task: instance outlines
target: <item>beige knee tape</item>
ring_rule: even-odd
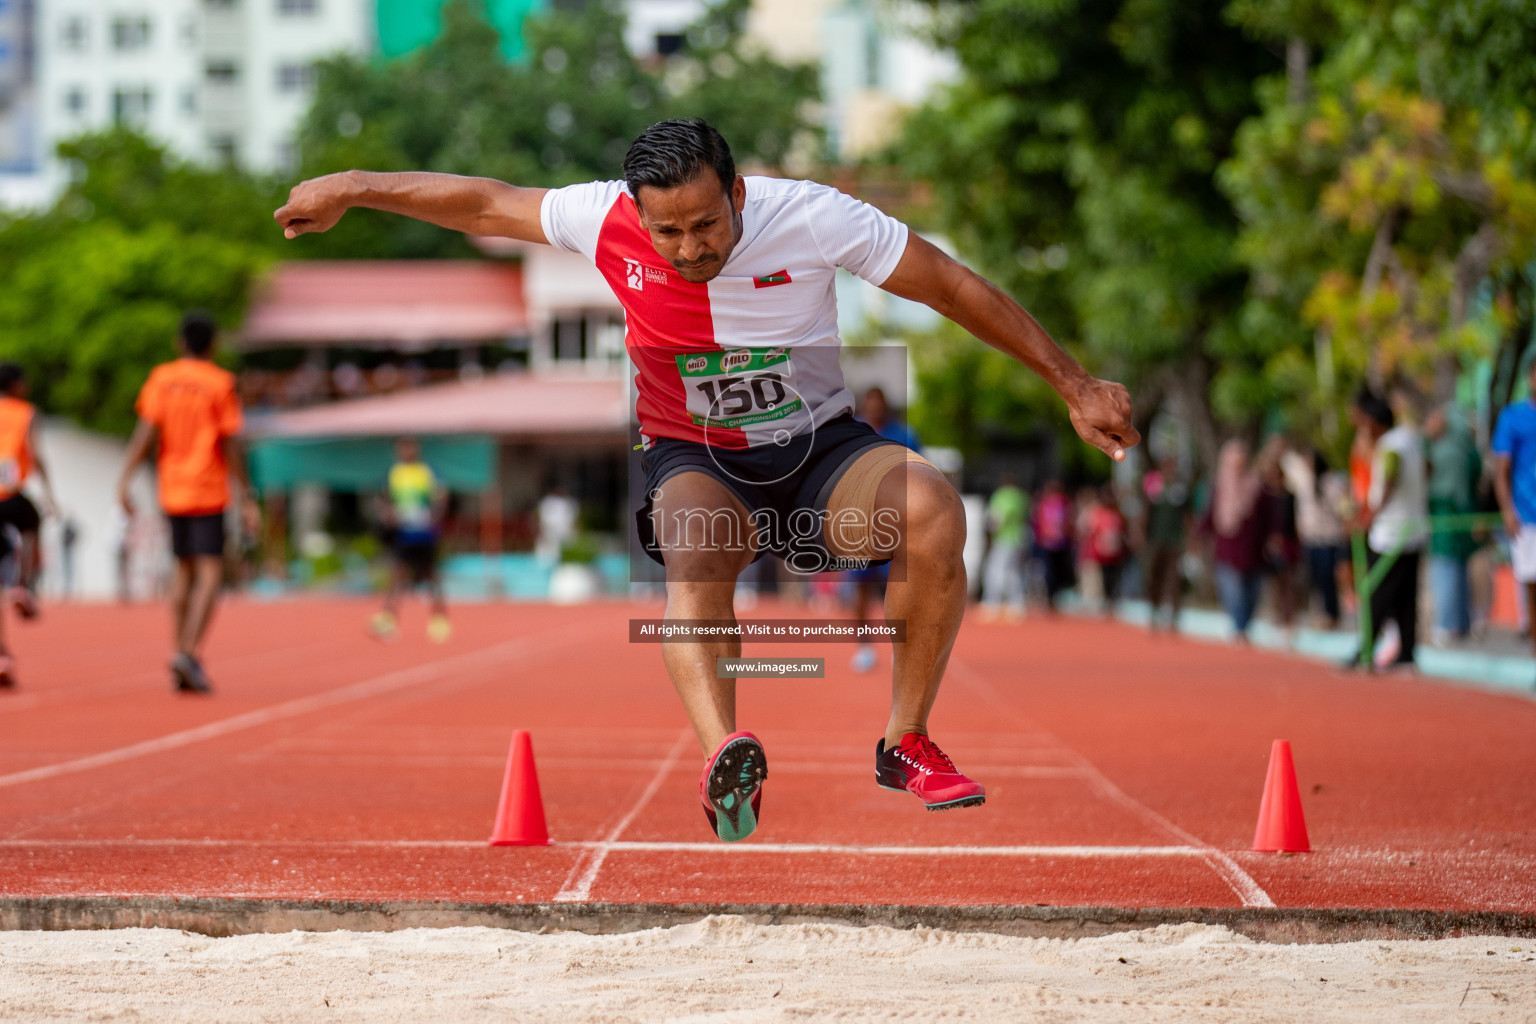
[[[860,455],[837,482],[827,504],[827,516],[824,522],[824,542],[833,553],[849,558],[881,559],[890,557],[890,551],[878,551],[875,546],[875,532],[871,527],[878,488],[889,471],[905,463],[915,463],[935,468],[923,456],[902,445],[890,444],[876,447]],[[847,510],[855,510],[864,528],[855,531],[838,530],[839,514]],[[857,533],[860,542],[855,550],[843,550],[842,532]]]

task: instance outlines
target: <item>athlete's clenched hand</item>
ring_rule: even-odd
[[[1141,437],[1132,422],[1132,408],[1128,390],[1121,384],[1089,377],[1073,392],[1066,396],[1071,422],[1082,439],[1099,449],[1117,462],[1125,460],[1125,449],[1139,443]]]
[[[351,205],[351,191],[344,173],[328,175],[304,181],[292,188],[287,203],[275,212],[274,217],[283,230],[286,238],[292,239],[306,233],[324,232],[334,226]]]

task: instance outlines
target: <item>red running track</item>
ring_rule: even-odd
[[[165,682],[165,614],[156,607],[52,607],[39,625],[11,628],[22,686],[0,697],[0,896],[127,895],[385,900],[1081,905],[1150,907],[1259,905],[1528,911],[1536,902],[1536,702],[1428,682],[1354,677],[1297,658],[1151,636],[1136,628],[1092,621],[1032,619],[1021,625],[966,623],[932,724],[937,740],[990,790],[986,807],[936,814],[873,784],[873,747],[884,725],[889,658],[870,676],[850,672],[847,645],[748,647],[748,653],[828,657],[826,680],[742,681],[741,722],[764,738],[770,765],[761,830],[750,842],[727,848],[709,832],[695,794],[701,759],[653,646],[628,644],[628,618],[660,616],[659,605],[469,606],[455,610],[456,637],[444,648],[427,644],[418,607],[401,642],[384,647],[363,634],[369,604],[305,599],[275,604],[232,603],[222,612],[207,661],[219,687],[215,698],[173,697]],[[531,729],[554,846],[492,849],[486,846],[512,729]],[[1248,853],[1272,739],[1292,740],[1315,853],[1286,857]],[[790,617],[795,609],[759,607],[759,617]]]

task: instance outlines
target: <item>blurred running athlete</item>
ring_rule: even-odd
[[[392,572],[383,607],[372,619],[371,630],[378,639],[392,641],[398,636],[398,601],[401,593],[411,587],[425,585],[430,594],[431,610],[427,632],[433,643],[445,643],[452,634],[437,568],[440,524],[446,504],[446,492],[431,469],[421,458],[419,442],[413,438],[402,438],[396,441],[396,460],[388,475],[388,492],[384,515],[392,558]]]
[[[218,328],[209,313],[191,310],[182,318],[178,341],[182,357],[153,369],[136,402],[139,421],[131,438],[118,485],[119,502],[131,522],[135,511],[130,489],[133,475],[158,440],[157,471],[160,503],[169,520],[172,548],[176,563],[172,594],[175,653],[169,665],[174,691],[210,694],[212,687],[199,656],[222,585],[226,541],[225,514],[231,499],[230,476],[237,482],[236,498],[248,533],[259,529],[259,511],[238,437],[243,421],[233,375],[212,362]]]
[[[0,559],[14,557],[15,575],[4,599],[22,619],[34,619],[40,613],[35,588],[40,565],[39,532],[43,516],[57,515],[57,506],[38,443],[36,409],[26,398],[26,384],[23,369],[13,362],[0,363]],[[3,635],[3,614],[0,614],[0,689],[15,686],[14,661]],[[41,512],[22,489],[27,480],[35,475],[44,501]],[[11,529],[18,541],[10,541]]]
[[[894,294],[925,303],[1040,374],[1063,396],[1079,435],[1118,461],[1138,438],[1125,388],[1090,376],[1013,300],[896,220],[838,190],[815,183],[738,175],[726,140],[703,120],[671,120],[650,126],[633,142],[623,162],[623,179],[548,190],[445,174],[344,172],[300,183],[275,216],[288,238],[330,229],[352,206],[386,210],[471,234],[510,237],[582,253],[595,264],[625,308],[627,347],[634,365],[648,493],[635,521],[647,551],[666,568],[669,620],[732,620],[736,578],[751,561],[771,551],[804,574],[890,561],[886,615],[906,622],[906,642],[893,645],[893,693],[888,720],[874,750],[878,785],[915,794],[930,810],[982,804],[986,789],[961,773],[928,735],[928,721],[961,620],[965,597],[963,507],[952,485],[922,457],[852,418],[854,400],[839,369],[834,278],[840,267]],[[664,661],[706,755],[699,796],[717,837],[730,842],[752,834],[759,818],[766,761],[759,738],[737,728],[735,679],[716,677],[717,658],[739,656],[739,638],[663,644]]]

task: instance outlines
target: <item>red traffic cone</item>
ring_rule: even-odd
[[[1290,743],[1286,740],[1274,740],[1252,850],[1259,852],[1311,852],[1295,775]]]
[[[534,760],[530,733],[525,730],[514,730],[498,809],[489,846],[519,846],[550,845]]]

